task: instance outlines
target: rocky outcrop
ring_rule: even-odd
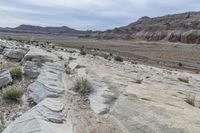
[[[52,62],[57,61],[59,60],[57,56],[49,52],[47,52],[41,49],[35,48],[31,48],[30,50],[25,56],[23,60],[23,62],[29,61],[36,62],[37,62],[39,67],[40,66],[43,64],[47,62]]]
[[[24,57],[28,51],[27,49],[21,48],[5,48],[3,52],[3,55],[5,59],[12,61],[21,61]]]
[[[126,26],[118,28],[112,29],[114,30],[109,30],[102,32],[91,34],[90,37],[93,37],[99,39],[115,39],[134,40],[138,40],[157,41],[161,41],[161,40],[173,42],[191,43],[200,44],[200,22],[199,18],[200,16],[200,12],[190,12],[186,13],[170,15],[165,15],[167,16],[153,18],[145,17],[140,18],[139,20]]]
[[[69,126],[65,120],[67,113],[62,102],[56,99],[45,99],[45,100],[27,112],[17,119],[2,132],[5,133],[28,133],[32,132],[39,133],[72,133],[72,129],[70,125]]]
[[[0,71],[0,88],[9,84],[12,83],[13,80],[12,79],[11,75],[9,71]]]
[[[64,61],[60,61],[58,57],[51,53],[46,52],[40,49],[31,49],[26,55],[23,60],[24,66],[24,70],[25,74],[31,75],[32,72],[36,77],[38,72],[40,73],[36,80],[33,84],[29,85],[27,89],[29,95],[37,105],[10,124],[2,133],[27,133],[31,132],[42,133],[73,133],[71,124],[67,119],[67,105],[63,104],[64,102],[62,97],[67,89],[71,89],[70,87],[71,82],[65,72],[65,65]]]
[[[52,97],[55,98],[61,96],[64,92],[66,88],[65,88],[64,84],[65,80],[64,63],[62,62],[55,62],[53,63],[47,63],[42,67],[41,72],[36,81],[28,87],[28,93],[33,100],[37,103],[38,103],[48,97]]]
[[[23,66],[23,71],[26,78],[34,79],[37,78],[40,72],[40,68],[38,66],[36,62],[35,62],[28,61],[24,63]]]

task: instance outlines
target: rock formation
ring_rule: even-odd
[[[9,84],[12,83],[13,80],[9,71],[7,71],[3,70],[5,71],[0,71],[0,88]]]
[[[191,43],[195,43],[200,44],[200,22],[199,18],[200,16],[200,12],[188,12],[186,13],[170,15],[165,15],[167,16],[153,18],[145,17],[140,18],[139,20],[126,26],[118,28],[112,29],[114,30],[109,30],[102,32],[91,34],[90,37],[93,37],[99,39],[116,39],[133,40],[137,40],[158,41],[162,41],[160,40],[174,42]]]
[[[34,82],[27,87],[27,92],[29,96],[36,104],[30,110],[18,117],[6,127],[3,133],[31,133],[29,132],[43,133],[129,133],[195,133],[200,131],[199,123],[200,119],[200,93],[199,89],[200,75],[186,72],[182,72],[138,64],[133,64],[127,61],[121,62],[117,62],[112,58],[108,60],[98,56],[86,55],[82,56],[79,52],[70,53],[59,49],[48,52],[38,47],[30,46],[30,50],[24,57],[21,62],[24,67],[24,73],[28,75],[34,74]],[[74,84],[79,77],[87,78],[91,85],[91,93],[87,95],[81,95],[73,90]],[[9,77],[7,70],[0,73],[0,84],[9,80],[1,77]],[[181,77],[189,80],[187,83],[179,80]],[[69,67],[70,72],[66,74],[66,67]],[[191,99],[188,95],[192,95],[196,99]],[[143,21],[150,18],[144,18],[140,21]],[[73,57],[73,61],[68,59]],[[141,82],[136,82],[141,79]]]

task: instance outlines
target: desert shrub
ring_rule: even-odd
[[[143,80],[144,79],[136,79],[136,83],[138,84],[142,84]]]
[[[5,88],[7,89],[3,91],[3,98],[4,100],[19,101],[19,100],[23,94],[23,91],[17,88]]]
[[[179,77],[178,80],[185,83],[189,83],[189,78],[187,78]]]
[[[67,65],[66,67],[65,65],[65,70],[66,74],[71,74],[71,68]]]
[[[86,55],[86,52],[83,50],[81,50],[80,53],[82,55]]]
[[[86,55],[85,49],[84,45],[82,45],[80,51],[81,56],[82,55]]]
[[[184,65],[180,62],[179,64],[178,62],[178,66],[181,67]]]
[[[5,124],[4,119],[1,115],[0,120],[0,133],[2,133],[5,128]]]
[[[59,59],[64,60],[63,56],[58,56]]]
[[[69,57],[69,60],[73,60],[73,58],[71,57]]]
[[[22,76],[22,70],[20,66],[15,66],[17,67],[14,67],[9,70],[11,74],[11,75],[14,79],[19,78],[23,77]]]
[[[193,106],[195,106],[195,101],[196,97],[194,95],[188,94],[186,97],[185,102]]]
[[[115,56],[114,60],[119,62],[123,62],[123,58],[121,56],[117,55],[118,56]]]
[[[46,51],[51,53],[52,51],[49,49]]]
[[[0,133],[2,133],[5,128],[4,125],[0,125]]]
[[[137,62],[133,61],[130,63],[135,64],[139,64]]]
[[[104,57],[104,59],[108,59],[109,57],[110,56],[105,54]]]
[[[84,78],[80,78],[76,80],[75,85],[75,91],[81,94],[86,94],[90,93],[91,89],[91,86],[88,80]]]

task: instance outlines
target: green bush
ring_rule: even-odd
[[[3,98],[4,100],[19,101],[19,100],[23,94],[23,91],[16,88],[6,88],[5,92],[4,90],[3,93]]]
[[[91,89],[91,88],[90,84],[88,80],[84,78],[80,78],[76,80],[75,87],[75,91],[76,91],[81,94],[86,94],[90,93]]]
[[[114,59],[114,60],[119,62],[123,62],[123,58],[121,56],[117,55]]]
[[[12,77],[15,78],[21,78],[22,74],[22,70],[20,66],[15,66],[17,67],[14,67],[9,70],[11,74]]]

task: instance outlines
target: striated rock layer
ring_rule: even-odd
[[[140,18],[139,20],[126,26],[113,29],[114,30],[108,30],[103,32],[92,34],[89,36],[94,38],[103,39],[114,39],[135,40],[140,40],[155,41],[159,41],[161,40],[173,42],[191,43],[195,43],[200,44],[200,12],[188,12],[186,13],[170,15],[165,15],[167,16],[153,18],[145,17]]]
[[[61,99],[64,93],[69,86],[69,81],[65,72],[65,65],[64,61],[60,61],[57,56],[51,53],[46,52],[40,49],[31,49],[25,57],[23,61],[26,65],[29,63],[33,63],[39,64],[38,67],[39,69],[41,67],[40,73],[36,81],[27,88],[28,94],[33,100],[37,105],[27,112],[18,118],[7,127],[2,133],[28,133],[32,132],[39,133],[72,133],[72,127],[70,123],[67,119],[67,106],[63,103],[66,103]],[[33,69],[28,69],[31,70]],[[34,73],[34,68],[33,71]]]

